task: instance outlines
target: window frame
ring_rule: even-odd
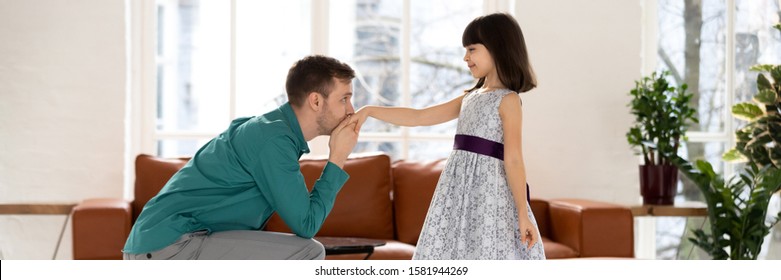
[[[130,94],[127,109],[129,119],[126,164],[126,174],[132,174],[134,156],[143,153],[156,155],[157,141],[186,139],[195,140],[214,137],[220,131],[158,131],[155,124],[156,92],[156,11],[156,0],[128,1],[129,35]],[[643,0],[643,28],[641,32],[643,40],[642,75],[648,75],[655,70],[657,63],[656,55],[657,41],[657,0]],[[329,54],[329,26],[330,0],[311,1],[311,40],[310,53],[315,54]],[[431,133],[427,134],[411,133],[409,128],[403,126],[398,133],[362,133],[359,141],[384,142],[398,142],[402,148],[401,158],[409,158],[409,144],[414,141],[452,141],[452,135]],[[410,0],[403,0],[403,12],[401,33],[401,84],[401,106],[411,106],[409,70],[410,66],[410,47],[408,43],[410,36]],[[726,150],[734,145],[735,122],[729,112],[725,110],[725,127],[723,132],[687,132],[688,141],[693,143],[722,142]],[[236,83],[235,79],[236,49],[236,0],[230,0],[231,22],[231,62],[229,109],[230,120],[236,118]],[[727,69],[734,68],[734,57],[735,41],[734,34],[735,0],[725,0],[727,7],[726,64]],[[500,11],[514,14],[519,0],[483,0],[483,14]],[[327,154],[328,150],[326,137],[321,137],[310,142],[311,155],[320,156]],[[733,71],[727,71],[726,84],[728,109],[734,102],[734,90],[735,79]],[[724,168],[726,177],[732,175],[734,165],[727,162]],[[126,176],[126,185],[132,185],[132,176]]]
[[[653,72],[657,70],[658,63],[657,54],[659,33],[658,35],[658,0],[643,0],[642,4],[643,15],[642,34],[643,38],[642,49],[642,76],[648,76]],[[735,0],[725,0],[726,9],[725,54],[725,67],[726,71],[725,84],[726,91],[725,98],[725,108],[732,108],[732,105],[736,104],[735,97],[735,75],[734,71],[735,51],[735,11],[736,5]],[[722,143],[725,152],[735,145],[734,134],[737,125],[731,114],[731,110],[726,109],[722,117],[724,120],[724,131],[718,132],[690,131],[686,133],[687,142],[692,143]],[[723,171],[725,178],[728,178],[734,174],[735,163],[724,162]]]

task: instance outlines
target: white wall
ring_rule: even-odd
[[[524,112],[524,153],[532,195],[550,198],[574,197],[633,204],[639,202],[638,161],[630,149],[624,136],[632,121],[627,105],[633,82],[641,76],[641,1],[554,1],[520,0],[516,5],[516,16],[524,33],[532,64],[537,74],[539,88],[522,95]]]
[[[33,0],[0,0],[0,203],[65,203],[76,202],[88,197],[122,197],[124,158],[125,101],[126,95],[125,4],[123,0],[98,1],[84,0],[55,1]],[[44,259],[52,257],[57,238],[64,221],[64,216],[43,216],[1,215],[0,220],[0,251],[5,259]],[[71,235],[68,227],[60,251],[59,258],[71,258]]]

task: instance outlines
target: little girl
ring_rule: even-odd
[[[519,93],[528,91],[536,86],[535,76],[530,65],[522,32],[517,22],[509,14],[497,13],[476,18],[465,29],[462,39],[466,52],[464,59],[472,74],[478,80],[475,86],[451,101],[423,109],[367,106],[356,112],[360,124],[370,117],[402,126],[429,126],[459,118],[455,138],[454,148],[440,177],[419,239],[413,259],[545,259],[544,252],[536,222],[528,202],[528,188],[522,152],[522,108]]]

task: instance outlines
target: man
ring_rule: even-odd
[[[357,141],[359,126],[351,116],[354,111],[351,101],[354,72],[349,66],[332,58],[321,56],[308,56],[297,62],[289,70],[286,85],[289,102],[276,109],[261,116],[235,119],[227,130],[202,147],[185,166],[171,178],[158,194],[147,203],[133,227],[123,250],[125,259],[324,259],[324,247],[312,238],[318,231],[332,208],[336,195],[348,178],[342,167]],[[306,142],[320,135],[331,135],[329,160],[311,193],[307,190],[298,161],[301,155],[310,151]],[[264,224],[275,211],[296,235],[262,231]]]

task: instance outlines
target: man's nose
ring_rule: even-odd
[[[355,112],[354,107],[352,102],[350,102],[352,101],[348,102],[347,112],[345,113],[349,114],[353,114]]]

